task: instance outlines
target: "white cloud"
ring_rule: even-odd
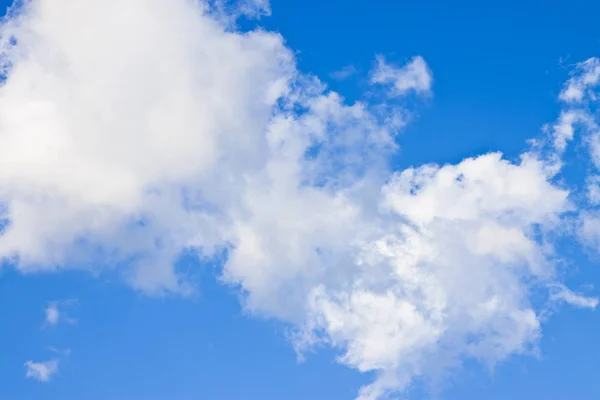
[[[71,353],[71,349],[67,348],[59,348],[51,346],[47,348],[49,349],[48,350],[62,357],[68,357]]]
[[[58,372],[59,361],[55,360],[43,362],[37,362],[27,361],[25,365],[27,369],[26,378],[32,379],[36,380],[40,382],[48,382],[52,380]]]
[[[391,87],[390,94],[396,96],[401,96],[410,91],[418,93],[427,93],[431,90],[432,80],[432,74],[424,59],[419,56],[413,58],[410,62],[403,66],[399,67],[395,67],[387,63],[383,56],[378,56],[376,66],[371,73],[371,83],[375,84],[390,85]]]
[[[588,201],[593,205],[600,205],[600,176],[592,175],[587,178],[587,192]]]
[[[344,281],[331,281],[317,287],[311,292],[307,333],[321,335],[320,340],[344,349],[340,361],[363,371],[379,371],[380,377],[373,385],[363,388],[361,399],[377,399],[403,388],[417,376],[429,378],[458,366],[463,358],[475,358],[485,363],[495,363],[511,355],[531,351],[540,335],[540,319],[528,296],[532,286],[551,288],[555,283],[553,259],[535,239],[539,226],[552,227],[560,214],[570,208],[566,191],[551,185],[540,162],[525,155],[521,164],[512,164],[501,159],[499,154],[488,154],[456,165],[426,166],[397,173],[383,189],[382,205],[388,225],[385,230],[380,222],[378,236],[362,242],[355,252],[356,267],[353,273],[348,272]],[[310,343],[320,339],[311,337],[300,339]]]
[[[58,324],[59,319],[60,315],[57,304],[53,303],[48,305],[45,310],[46,317],[45,320],[45,324],[48,325],[54,325]]]
[[[86,263],[85,245],[98,247],[117,260],[134,256],[140,261],[129,277],[138,287],[150,290],[180,290],[180,280],[170,263],[202,223],[203,214],[188,212],[183,204],[182,187],[212,180],[211,172],[218,168],[225,179],[240,181],[242,170],[259,167],[268,150],[264,132],[276,101],[287,89],[294,70],[292,57],[278,35],[258,31],[243,35],[230,33],[186,0],[176,0],[165,8],[161,0],[93,3],[92,1],[32,1],[24,12],[4,25],[2,38],[17,37],[19,46],[6,48],[5,58],[13,66],[0,94],[1,167],[0,196],[7,207],[11,223],[0,240],[0,256],[17,258],[23,272]],[[135,220],[150,219],[149,229],[140,229]],[[86,35],[72,34],[86,30]]]
[[[16,268],[24,272],[69,268],[118,268],[133,286],[149,293],[184,292],[195,289],[172,264],[183,249],[194,249],[205,258],[224,248],[229,252],[223,267],[223,281],[241,287],[247,311],[284,320],[296,328],[294,343],[300,351],[308,344],[326,343],[340,349],[340,362],[363,371],[377,371],[378,379],[359,393],[359,399],[376,399],[402,389],[418,376],[433,377],[458,367],[468,357],[492,364],[535,347],[540,331],[539,305],[530,300],[531,290],[545,288],[549,302],[567,300],[551,297],[560,281],[546,234],[559,229],[563,213],[571,209],[565,189],[553,183],[554,170],[532,153],[525,153],[519,163],[508,162],[495,152],[446,166],[428,165],[391,173],[387,162],[395,147],[395,135],[408,121],[408,110],[360,103],[349,105],[338,94],[324,91],[322,84],[297,70],[292,54],[279,35],[260,30],[239,34],[187,0],[171,0],[168,8],[160,0],[34,0],[1,27],[2,58],[9,74],[0,91],[0,197],[10,223],[0,238],[0,257],[13,259]],[[391,86],[390,96],[430,92],[432,75],[422,58],[416,57],[404,67],[393,67],[380,57],[371,82]]]
[[[358,72],[355,66],[353,65],[349,65],[345,66],[339,70],[330,73],[330,77],[336,80],[342,81],[347,79],[354,75]]]
[[[553,128],[554,138],[554,147],[560,152],[564,152],[568,143],[574,138],[575,125],[581,117],[578,112],[571,111],[567,111],[562,113]]]
[[[569,103],[575,103],[583,101],[586,97],[593,96],[595,100],[595,96],[592,92],[588,91],[600,83],[600,60],[597,58],[591,58],[583,62],[577,64],[573,72],[573,76],[566,82],[563,89],[560,94],[560,99]]]
[[[205,8],[210,14],[214,18],[218,20],[222,23],[230,27],[234,27],[239,17],[243,16],[247,18],[255,18],[259,19],[263,16],[267,16],[271,15],[270,0],[240,0],[236,1],[228,0],[208,0],[205,2],[200,1],[196,2],[196,6],[205,6]]]
[[[579,232],[581,236],[582,241],[589,246],[597,250],[600,250],[600,213],[596,210],[592,209],[581,213],[580,220],[580,228]]]
[[[45,319],[44,326],[54,326],[62,321],[70,323],[74,323],[77,321],[68,316],[63,308],[70,306],[75,302],[72,300],[64,300],[62,301],[57,301],[49,302],[44,311],[45,315]]]
[[[551,295],[555,300],[559,300],[576,307],[583,308],[595,309],[597,306],[599,301],[598,298],[592,298],[580,295],[575,293],[569,289],[561,285],[556,287],[555,292]]]
[[[568,143],[578,136],[580,142],[587,151],[587,155],[581,153],[578,162],[588,163],[589,172],[585,179],[586,201],[582,203],[579,215],[579,229],[578,233],[582,242],[596,251],[600,251],[600,212],[598,208],[600,204],[600,173],[600,127],[597,120],[598,109],[598,85],[600,81],[600,58],[591,58],[583,62],[577,64],[571,74],[570,79],[566,82],[560,95],[563,108],[553,130],[553,138],[555,147],[559,153],[563,153]]]

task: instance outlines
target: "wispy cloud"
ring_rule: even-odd
[[[24,364],[27,369],[26,374],[26,378],[35,380],[41,382],[48,382],[52,380],[58,372],[59,362],[58,360],[49,360],[51,361],[39,362],[28,361]]]
[[[70,356],[71,352],[71,349],[67,348],[59,348],[51,346],[47,348],[49,349],[48,350],[62,357],[66,357]]]
[[[430,92],[432,84],[432,74],[427,64],[423,58],[419,56],[414,57],[411,61],[404,65],[400,66],[395,66],[388,63],[383,56],[378,56],[376,60],[376,65],[371,72],[371,84],[377,84],[386,85],[390,87],[389,93],[394,96],[402,96],[411,91],[418,93],[426,93]]]
[[[44,310],[45,316],[44,327],[55,326],[62,322],[73,324],[77,322],[76,319],[69,317],[65,309],[77,302],[71,299],[69,300],[65,300],[49,302]]]
[[[332,78],[339,81],[345,80],[351,77],[357,73],[358,71],[354,65],[346,65],[348,66],[344,66],[341,70],[335,71],[329,74],[331,78]]]
[[[58,324],[58,323],[60,316],[60,312],[56,303],[52,303],[47,306],[45,310],[46,317],[45,320],[45,324],[50,326]]]
[[[572,73],[572,77],[566,82],[560,94],[560,99],[567,103],[577,103],[583,101],[586,97],[589,99],[597,99],[597,94],[590,90],[600,84],[600,59],[596,58],[591,58],[583,62],[578,63]]]
[[[584,296],[584,295],[574,293],[573,291],[563,285],[557,285],[553,290],[551,297],[555,300],[559,302],[563,302],[572,306],[580,308],[584,308],[595,309],[599,303],[599,299],[595,297]]]

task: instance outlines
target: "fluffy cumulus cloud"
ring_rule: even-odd
[[[257,31],[242,35],[225,31],[222,25],[206,15],[206,10],[188,0],[177,0],[166,5],[163,1],[85,2],[75,1],[33,1],[16,10],[2,27],[3,59],[8,72],[0,94],[0,129],[2,140],[0,196],[6,207],[6,219],[10,221],[0,241],[0,256],[17,259],[22,271],[85,265],[88,255],[95,251],[106,254],[108,264],[134,257],[136,266],[129,279],[139,287],[149,290],[177,290],[181,282],[171,267],[172,258],[196,235],[205,237],[204,242],[217,238],[207,213],[197,199],[216,202],[230,193],[201,193],[223,178],[223,187],[235,190],[243,185],[245,172],[261,168],[269,150],[265,130],[273,115],[273,108],[286,92],[295,73],[291,55],[278,35]]]
[[[55,360],[43,362],[37,362],[27,361],[25,364],[26,369],[27,367],[26,378],[36,380],[40,382],[48,382],[52,380],[58,372],[59,361]]]
[[[492,364],[512,354],[532,351],[540,334],[540,320],[529,298],[530,284],[551,287],[555,284],[553,263],[547,250],[536,240],[555,225],[561,213],[569,209],[566,191],[550,185],[544,164],[526,154],[518,165],[504,161],[499,154],[488,154],[453,165],[439,166],[429,165],[396,173],[382,189],[380,208],[387,223],[380,222],[378,235],[360,243],[354,257],[357,271],[348,282],[323,284],[311,291],[309,324],[311,334],[322,332],[320,339],[344,349],[341,361],[362,371],[379,371],[380,377],[375,383],[361,391],[360,399],[377,399],[406,385],[416,376],[437,379],[464,357],[473,357],[487,364]],[[560,297],[567,301],[577,296],[562,286]]]
[[[5,225],[0,241],[0,256],[24,273],[57,269],[87,268],[117,270],[133,286],[148,293],[183,293],[195,290],[192,282],[174,266],[181,251],[194,251],[202,261],[227,253],[222,269],[222,281],[240,287],[248,312],[279,319],[293,326],[292,340],[298,351],[325,344],[340,349],[339,362],[359,370],[376,372],[376,380],[358,393],[360,400],[380,399],[402,390],[417,377],[438,378],[470,358],[491,365],[511,355],[533,351],[540,335],[541,313],[553,301],[594,308],[596,301],[572,292],[561,283],[551,239],[560,233],[563,215],[573,209],[567,189],[554,183],[557,167],[532,149],[517,162],[505,161],[499,153],[486,154],[451,165],[428,165],[390,172],[387,161],[396,148],[396,135],[410,119],[411,111],[394,105],[393,98],[431,92],[432,73],[421,56],[395,67],[379,57],[370,81],[387,87],[389,98],[380,104],[347,104],[341,96],[327,90],[316,78],[297,71],[293,54],[280,35],[259,30],[239,32],[224,15],[268,13],[267,2],[246,2],[232,11],[222,3],[185,0],[30,0],[15,7],[0,28],[3,83],[0,89],[0,197]],[[33,377],[52,377],[58,364],[27,363]],[[566,121],[556,123],[565,133],[555,142],[564,148],[572,136]],[[548,293],[541,303],[532,302],[532,291]]]

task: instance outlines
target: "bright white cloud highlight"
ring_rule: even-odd
[[[99,246],[118,260],[135,255],[140,260],[130,279],[140,288],[179,290],[179,280],[170,263],[203,224],[201,213],[188,214],[183,204],[183,190],[191,181],[196,185],[213,180],[218,160],[224,165],[219,170],[234,188],[247,167],[259,166],[267,148],[264,132],[276,101],[287,89],[294,72],[291,54],[282,44],[279,36],[258,31],[244,35],[226,33],[223,27],[205,15],[191,1],[177,0],[166,7],[161,0],[98,3],[75,1],[33,1],[24,12],[4,24],[5,58],[13,66],[0,94],[1,169],[0,196],[7,206],[11,223],[0,240],[0,256],[18,258],[21,270],[30,271],[86,262],[85,245]],[[139,229],[136,221],[152,218],[149,229]],[[10,46],[10,37],[18,38],[18,46]],[[85,28],[89,35],[74,35]]]
[[[309,332],[322,332],[321,340],[344,349],[341,361],[362,371],[380,371],[380,379],[361,392],[360,399],[379,399],[409,383],[416,376],[431,377],[456,367],[459,359],[474,357],[485,363],[494,363],[513,354],[530,352],[540,335],[540,320],[529,298],[530,278],[539,286],[554,285],[554,267],[551,257],[535,238],[540,227],[554,225],[561,212],[568,210],[567,192],[550,184],[542,163],[526,154],[517,165],[502,160],[500,154],[489,154],[454,165],[440,166],[431,165],[396,173],[382,191],[382,206],[389,225],[377,238],[363,241],[355,254],[356,266],[355,276],[348,280],[321,285],[311,292]]]
[[[59,362],[56,360],[50,360],[52,361],[41,362],[37,362],[27,361],[25,365],[27,369],[26,378],[36,380],[40,382],[48,382],[52,380],[58,372]]]
[[[293,56],[279,35],[260,30],[244,33],[232,31],[228,22],[191,0],[134,0],[36,0],[17,11],[0,28],[1,57],[7,77],[0,89],[0,199],[9,222],[0,239],[0,257],[13,260],[19,271],[30,272],[63,268],[116,269],[136,288],[148,293],[185,292],[195,289],[174,263],[182,250],[192,250],[204,258],[226,251],[222,280],[243,290],[246,309],[256,314],[279,318],[292,326],[297,350],[324,343],[340,349],[340,362],[359,370],[377,372],[377,379],[358,393],[361,400],[378,399],[404,389],[415,377],[436,378],[471,358],[490,364],[534,349],[541,332],[540,310],[555,301],[585,304],[587,300],[566,295],[556,298],[556,287],[561,285],[549,236],[560,232],[562,215],[571,209],[567,189],[554,183],[556,169],[531,152],[514,164],[494,152],[451,165],[428,165],[390,172],[387,161],[395,149],[396,134],[409,120],[410,111],[384,104],[347,104],[338,94],[326,91],[321,83],[297,70]],[[389,86],[391,97],[430,93],[433,74],[420,56],[401,66],[392,66],[380,57],[371,76],[372,83]],[[32,375],[51,377],[59,364],[29,364]],[[542,304],[533,303],[530,292],[541,289],[547,295]],[[61,318],[59,309],[47,315],[52,322]]]

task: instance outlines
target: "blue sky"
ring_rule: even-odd
[[[1,57],[10,61],[0,100],[0,170],[0,195],[9,223],[0,239],[0,317],[0,399],[94,400],[229,399],[448,399],[595,399],[600,391],[597,311],[599,230],[593,191],[595,177],[596,97],[600,31],[595,19],[600,7],[591,1],[553,2],[451,2],[271,0],[269,14],[257,19],[242,16],[232,28],[236,10],[264,12],[261,1],[222,14],[191,12],[186,1],[176,0],[168,11],[157,1],[70,1],[37,0],[0,29]],[[575,115],[574,136],[560,149],[561,115]],[[491,152],[503,152],[506,162],[476,158]],[[430,163],[450,166],[428,172],[417,168]],[[567,98],[568,88],[583,88],[581,98]],[[441,180],[444,173],[456,175],[457,188]],[[539,164],[519,164],[522,155],[538,158]],[[314,144],[320,149],[312,164],[307,154]],[[389,135],[398,147],[372,139]],[[527,144],[532,138],[544,143],[540,151]],[[390,240],[390,255],[382,249],[382,237]],[[195,205],[181,205],[184,190]],[[310,83],[317,76],[325,87]],[[2,11],[11,2],[0,0]],[[301,362],[295,349],[305,352]]]

